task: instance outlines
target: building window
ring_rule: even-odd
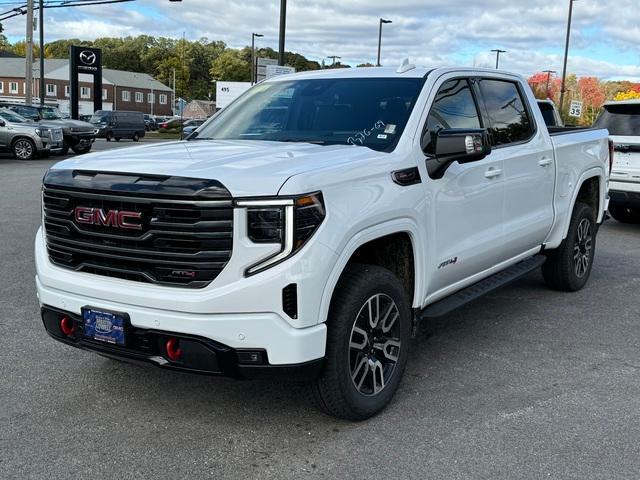
[[[130,91],[124,90],[122,92],[122,100],[126,102],[129,102],[130,100]]]
[[[165,105],[167,104],[167,95],[165,94],[160,94],[159,97],[159,103]]]
[[[70,87],[69,85],[65,85],[65,90],[64,94],[66,98],[70,97]]]
[[[0,81],[0,93],[4,93],[4,82]]]
[[[91,96],[91,91],[90,87],[81,87],[81,98],[85,99],[89,99]]]
[[[46,95],[52,97],[56,97],[57,95],[57,86],[54,84],[46,84]]]
[[[148,93],[147,96],[147,101],[150,105],[151,104],[155,103],[155,94],[153,93]]]
[[[10,82],[9,87],[9,92],[13,94],[17,94],[18,92],[18,83],[16,82]]]
[[[144,97],[143,92],[135,92],[135,101],[138,103],[143,103],[144,101]]]
[[[107,100],[108,98],[108,96],[107,89],[104,89],[103,87],[102,92],[102,100]]]

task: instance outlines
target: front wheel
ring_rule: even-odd
[[[137,132],[133,134],[132,140],[135,142],[139,142],[140,138],[139,134]]]
[[[626,207],[618,205],[610,204],[609,207],[609,212],[614,219],[621,223],[636,224],[640,224],[640,208],[634,208]]]
[[[76,147],[72,147],[73,152],[79,155],[88,153],[91,150],[92,146],[91,144],[87,146],[81,146],[83,147],[78,146]]]
[[[111,142],[112,141],[114,137],[112,132],[107,132],[106,136],[105,137],[107,142]]]
[[[543,277],[547,285],[552,289],[564,291],[577,291],[583,288],[590,275],[595,253],[597,228],[594,218],[594,212],[589,205],[579,202],[574,207],[568,233],[565,239],[557,249],[547,252],[547,259],[542,268]]]
[[[381,267],[369,265],[352,265],[346,270],[336,288],[329,315],[326,354],[322,374],[309,386],[313,402],[326,413],[348,420],[364,420],[380,412],[389,404],[399,385],[407,362],[411,327],[411,311],[409,301],[401,283],[393,273]]]
[[[14,157],[19,160],[30,160],[35,157],[36,151],[36,147],[33,141],[27,138],[18,138],[13,144],[12,149]]]

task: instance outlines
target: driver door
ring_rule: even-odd
[[[503,230],[502,220],[504,200],[503,160],[490,154],[482,160],[461,164],[453,161],[441,178],[428,178],[425,186],[432,203],[429,209],[431,231],[428,235],[434,242],[429,249],[432,253],[432,281],[427,292],[428,296],[444,289],[456,290],[457,284],[494,266],[502,260],[501,245]],[[470,79],[457,77],[443,82],[440,86],[431,107],[425,127],[431,138],[431,144],[427,146],[426,153],[433,147],[436,133],[442,129],[478,129],[484,127],[474,92],[471,87]]]

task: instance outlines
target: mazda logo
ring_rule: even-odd
[[[79,57],[81,62],[86,65],[93,65],[96,61],[96,55],[94,52],[87,50],[80,52]]]

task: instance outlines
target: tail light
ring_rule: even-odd
[[[297,252],[312,236],[325,218],[325,209],[321,191],[287,199],[275,199],[241,200],[237,202],[238,206],[247,208],[247,234],[250,240],[255,243],[279,243],[281,247],[279,252],[264,259],[247,269],[246,274],[251,275],[264,270],[288,258]]]
[[[614,142],[610,139],[608,140],[609,150],[609,174],[611,173],[613,166],[614,155],[615,147]]]

